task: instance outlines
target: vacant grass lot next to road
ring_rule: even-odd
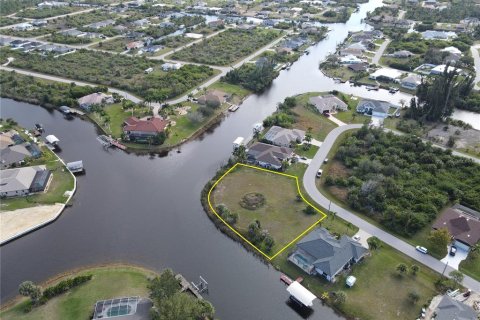
[[[469,255],[466,260],[462,261],[460,264],[460,271],[473,278],[477,280],[478,281],[480,281],[480,253],[478,252],[470,252]]]
[[[416,319],[420,313],[423,304],[427,303],[436,294],[434,282],[440,275],[420,264],[420,269],[417,275],[407,274],[400,277],[396,271],[396,267],[399,263],[403,263],[408,267],[417,263],[412,259],[384,244],[381,248],[358,264],[354,265],[351,274],[358,278],[352,289],[345,286],[346,275],[339,276],[335,284],[330,283],[318,276],[310,276],[287,260],[287,253],[283,253],[274,261],[274,265],[293,279],[299,276],[304,277],[303,285],[319,297],[325,292],[329,292],[341,290],[345,292],[347,297],[345,304],[338,306],[341,311],[353,318],[376,320]],[[409,292],[416,292],[420,297],[418,302],[414,305],[408,298]]]
[[[255,220],[259,220],[262,230],[267,230],[276,243],[269,252],[273,255],[324,216],[316,211],[312,214],[308,214],[303,211],[310,205],[297,197],[298,191],[295,179],[278,174],[244,166],[237,166],[218,183],[210,198],[213,206],[224,205],[233,213],[238,214],[238,221],[232,226],[248,239],[248,226]],[[254,210],[248,209],[240,203],[245,200],[245,196],[252,194],[261,194],[266,202]]]
[[[154,273],[143,269],[131,267],[103,267],[85,270],[73,276],[90,274],[94,276],[90,281],[73,289],[66,293],[52,299],[44,305],[34,308],[30,313],[24,313],[23,309],[30,302],[25,299],[0,314],[0,318],[4,320],[32,320],[36,319],[65,320],[90,319],[95,301],[118,297],[137,296],[144,297],[148,297],[147,280],[148,277],[154,276]],[[58,279],[53,285],[64,279],[74,277],[71,275]]]
[[[62,7],[42,8],[32,8],[24,10],[16,14],[16,16],[25,18],[38,19],[42,19],[71,13],[85,9],[84,7],[68,6],[60,6]]]
[[[250,54],[271,42],[282,34],[277,30],[256,29],[252,31],[229,29],[213,37],[192,45],[169,56],[169,58],[182,61],[187,61],[211,65],[228,65],[233,63],[241,58]]]

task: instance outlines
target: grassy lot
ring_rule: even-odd
[[[304,145],[297,145],[295,148],[295,152],[297,155],[307,157],[308,159],[312,159],[315,155],[319,148],[319,147],[312,145],[306,150],[304,149]]]
[[[124,120],[132,115],[140,118],[146,116],[150,114],[150,108],[137,108],[128,110],[124,110],[121,103],[117,103],[115,104],[104,106],[104,110],[110,119],[110,122],[108,126],[105,125],[103,118],[99,113],[88,113],[89,117],[99,125],[107,134],[111,134],[113,137],[117,138],[121,137]]]
[[[279,269],[294,279],[300,276],[304,278],[303,285],[320,297],[323,293],[341,290],[345,292],[347,296],[346,303],[338,308],[343,312],[351,317],[374,320],[413,319],[417,318],[423,305],[427,303],[436,293],[433,282],[440,276],[423,265],[419,265],[420,269],[417,275],[407,274],[399,277],[396,272],[396,267],[399,263],[403,263],[409,267],[417,262],[385,244],[381,248],[363,261],[353,267],[352,274],[358,279],[353,288],[347,288],[345,284],[345,275],[340,276],[334,285],[317,276],[308,276],[299,268],[287,261],[287,253],[283,253],[272,263]],[[417,292],[421,298],[415,305],[408,300],[408,294],[413,291]]]
[[[228,65],[233,63],[243,57],[248,55],[266,45],[281,35],[281,32],[275,30],[257,29],[253,31],[246,31],[233,29],[229,29],[211,38],[205,40],[175,53],[168,57],[175,60],[188,61],[212,65]]]
[[[60,6],[62,7],[42,8],[26,9],[16,14],[16,16],[21,17],[35,19],[42,19],[70,13],[86,9],[81,7],[67,6]]]
[[[74,178],[70,173],[56,157],[47,148],[43,148],[42,151],[47,154],[40,159],[35,160],[28,165],[36,165],[45,164],[48,169],[52,172],[52,177],[47,192],[38,193],[30,196],[2,199],[2,203],[1,210],[13,210],[41,205],[60,203],[64,203],[67,198],[63,196],[66,191],[73,190],[74,186]]]
[[[460,263],[460,271],[473,278],[477,280],[478,281],[480,281],[480,256],[479,252],[475,253],[470,252],[468,258]]]
[[[92,48],[116,52],[122,52],[126,50],[126,45],[132,41],[128,39],[123,37],[119,37],[111,40],[106,41],[102,41],[97,44],[93,45]]]
[[[73,289],[67,293],[52,299],[46,304],[36,308],[25,314],[23,310],[29,302],[25,299],[20,300],[17,304],[1,313],[0,318],[5,320],[16,319],[26,320],[35,319],[65,320],[70,319],[90,319],[95,302],[99,300],[117,297],[133,296],[148,297],[148,291],[146,287],[148,282],[147,278],[155,274],[143,269],[131,267],[117,267],[105,267],[89,269],[74,275],[79,275],[92,274],[93,278],[88,282]],[[59,279],[55,283],[74,276],[70,275]]]
[[[274,254],[322,217],[318,214],[308,215],[302,211],[308,206],[305,202],[297,200],[297,186],[294,179],[280,175],[251,168],[243,167],[238,167],[220,181],[212,195],[211,199],[214,205],[224,204],[229,208],[231,212],[239,214],[238,220],[234,227],[243,234],[247,234],[248,225],[256,219],[260,221],[262,229],[266,229],[276,242],[270,253]],[[260,207],[255,210],[249,210],[242,207],[240,203],[245,195],[251,193],[259,193],[263,195],[266,201],[265,205]]]
[[[117,88],[145,97],[149,97],[157,99],[168,99],[182,94],[201,84],[220,71],[205,66],[191,65],[184,65],[180,69],[167,72],[160,71],[161,61],[156,61],[140,57],[134,57],[82,49],[70,54],[55,58],[51,56],[43,56],[36,54],[25,54],[1,47],[0,52],[0,61],[6,56],[11,56],[16,59],[11,63],[13,67],[74,79]],[[151,67],[156,70],[149,74],[145,74],[145,70]],[[95,68],[90,67],[92,61],[95,61]]]
[[[220,90],[231,95],[232,95],[232,99],[235,100],[236,98],[243,99],[248,96],[252,92],[239,85],[236,85],[221,81],[218,81],[214,83],[207,89],[212,90]],[[234,102],[232,103],[236,103],[238,102]]]
[[[316,96],[321,93],[306,93],[296,97],[297,101],[297,106],[292,109],[292,111],[295,115],[295,122],[294,127],[298,129],[304,130],[308,130],[308,128],[312,128],[312,135],[315,140],[323,141],[329,132],[334,129],[337,125],[324,116],[319,113],[316,109],[308,107],[307,104],[310,97]]]
[[[1,35],[6,35],[18,37],[26,37],[24,38],[37,37],[42,36],[50,33],[56,31],[56,29],[52,27],[48,26],[48,27],[39,28],[28,30],[24,30],[4,29],[0,30]]]
[[[323,73],[327,76],[331,78],[337,78],[342,80],[343,81],[347,81],[354,77],[356,74],[355,72],[351,70],[344,66],[339,66],[332,68],[322,68]]]

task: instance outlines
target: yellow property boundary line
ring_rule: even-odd
[[[327,215],[309,202],[310,201],[306,200],[301,192],[300,187],[297,176],[287,174],[254,166],[241,163],[237,163],[221,176],[213,185],[210,189],[207,197],[209,206],[213,213],[230,229],[243,240],[250,245],[266,258],[269,260],[273,259],[293,244],[320,223],[321,221],[327,217]],[[276,174],[284,176],[295,179],[296,184],[298,193],[303,201],[312,207],[318,212],[322,215],[322,217],[285,246],[272,256],[270,256],[261,250],[252,243],[225,221],[216,211],[214,207],[211,202],[210,197],[212,192],[220,181],[227,175],[237,167],[237,166],[241,166]]]

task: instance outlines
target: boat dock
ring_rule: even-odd
[[[191,294],[195,296],[198,300],[203,300],[203,298],[198,287],[194,284],[190,284],[181,274],[178,274],[174,277],[180,282],[181,288],[181,292],[186,292]],[[204,281],[200,276],[200,278],[206,283],[206,281]],[[208,290],[208,289],[209,288],[205,289]]]
[[[101,135],[97,137],[97,139],[103,146],[108,148],[113,146],[117,148],[122,150],[126,150],[128,148],[116,140],[108,136],[104,135]]]
[[[228,111],[233,112],[237,111],[239,107],[238,105],[234,105],[232,104],[228,109]]]
[[[81,159],[80,161],[76,161],[67,163],[66,165],[69,170],[73,173],[80,173],[84,172],[84,169],[83,162]]]

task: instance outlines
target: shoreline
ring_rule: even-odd
[[[108,262],[104,263],[86,265],[64,271],[46,279],[46,280],[39,282],[38,285],[42,287],[46,287],[54,283],[59,281],[63,278],[76,274],[89,271],[90,270],[99,269],[99,270],[111,268],[119,269],[124,268],[136,269],[143,272],[152,274],[153,275],[158,274],[158,272],[141,265],[137,264],[130,263],[124,262],[113,262],[109,263]],[[12,307],[23,299],[26,298],[18,294],[17,295],[8,300],[0,306],[0,312],[3,312]]]
[[[56,153],[52,151],[52,152],[57,158],[64,166],[67,171],[71,174],[74,180],[74,187],[69,196],[62,205],[62,206],[52,218],[42,222],[18,233],[17,233],[10,237],[0,242],[0,247],[8,243],[26,235],[39,229],[57,220],[61,215],[76,192],[77,188],[77,179],[75,175],[70,171],[63,160]]]

